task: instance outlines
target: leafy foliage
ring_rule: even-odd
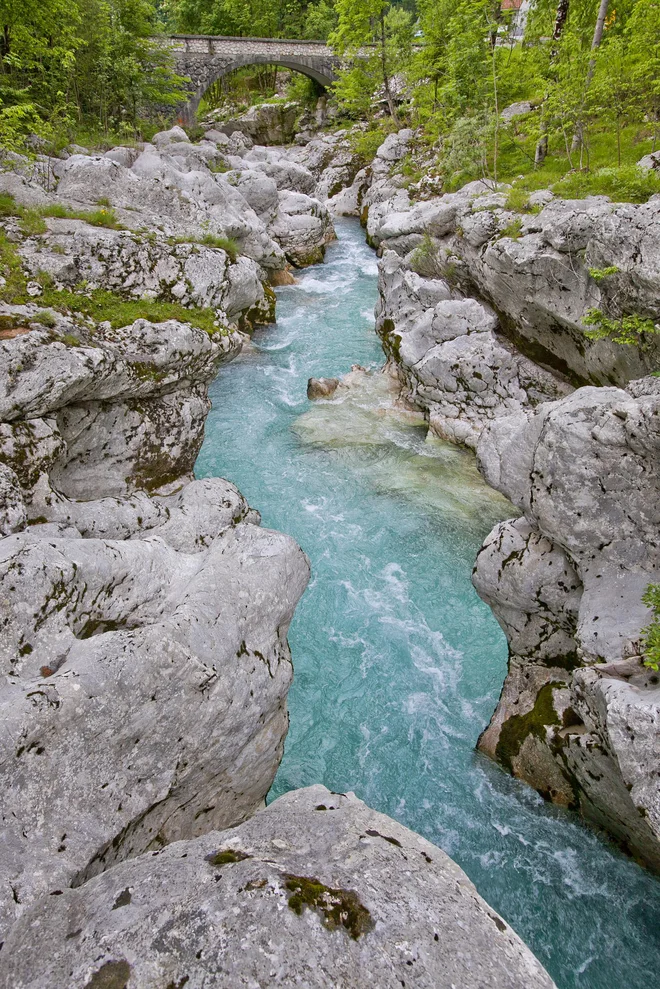
[[[34,133],[44,140],[65,143],[82,123],[105,132],[113,128],[127,136],[137,133],[142,116],[164,111],[180,102],[187,92],[185,81],[173,72],[170,54],[151,39],[159,31],[156,11],[150,0],[0,0],[0,144],[12,150],[23,150],[27,136]]]
[[[652,610],[652,619],[649,625],[642,630],[642,646],[645,665],[656,671],[660,670],[660,584],[650,584],[642,598],[644,604]]]
[[[655,323],[652,319],[642,317],[637,314],[626,315],[619,318],[612,318],[608,316],[600,309],[590,308],[582,321],[585,325],[593,328],[586,331],[588,337],[595,340],[604,339],[610,339],[614,342],[621,345],[634,345],[642,348],[647,342],[650,336],[660,333],[660,325]]]
[[[326,39],[337,22],[333,0],[241,0],[169,0],[166,6],[170,26],[181,32],[236,36],[248,36]]]

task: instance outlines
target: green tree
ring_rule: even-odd
[[[335,90],[339,103],[350,113],[367,113],[375,90],[382,88],[390,115],[394,121],[398,121],[392,85],[394,76],[402,71],[410,62],[414,20],[409,12],[387,0],[361,0],[360,4],[352,0],[334,0],[339,22],[330,37],[330,43],[341,56],[354,62],[352,67],[342,70]]]

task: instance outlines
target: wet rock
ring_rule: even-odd
[[[508,925],[478,895],[467,877],[441,850],[382,814],[372,811],[352,794],[333,794],[324,787],[316,786],[286,794],[252,819],[229,831],[215,832],[124,863],[80,887],[42,900],[29,909],[15,926],[0,956],[0,977],[16,989],[35,989],[46,981],[52,989],[81,987],[120,974],[124,984],[172,984],[233,986],[244,983],[290,985],[302,980],[308,986],[394,987],[410,983],[434,989],[490,987],[512,989],[553,989],[549,976]]]
[[[660,562],[660,431],[660,382],[652,377],[633,382],[628,389],[586,387],[559,401],[542,405],[530,419],[521,414],[489,423],[479,439],[479,460],[486,479],[516,503],[525,517],[497,525],[478,555],[473,579],[478,592],[492,607],[507,636],[510,650],[509,670],[498,707],[479,746],[550,799],[575,808],[616,837],[641,860],[660,872],[660,730],[660,691],[655,674],[641,665],[640,633],[651,617],[641,598],[648,584],[656,581]]]
[[[339,379],[335,378],[309,378],[307,388],[307,397],[312,400],[331,397],[335,392],[339,384]]]

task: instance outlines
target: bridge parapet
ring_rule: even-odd
[[[205,55],[267,55],[271,57],[305,55],[318,58],[335,59],[332,49],[324,41],[276,39],[252,37],[209,36],[205,35],[178,35],[163,39],[163,42],[175,52],[181,52]]]

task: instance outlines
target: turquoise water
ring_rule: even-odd
[[[481,484],[471,456],[453,447],[425,442],[425,431],[415,419],[392,413],[387,400],[388,382],[380,376],[369,378],[341,404],[307,402],[307,377],[343,374],[355,363],[379,368],[383,358],[373,325],[377,265],[357,223],[340,221],[338,242],[329,247],[326,264],[305,270],[296,285],[278,289],[278,324],[254,335],[253,347],[220,373],[211,390],[213,406],[197,468],[197,475],[230,478],[263,514],[263,524],[293,534],[310,557],[313,576],[289,631],[296,673],[289,697],[291,724],[284,758],[270,797],[318,781],[337,791],[353,790],[371,806],[389,814],[444,848],[464,868],[484,897],[511,923],[550,971],[561,989],[646,989],[657,984],[660,970],[660,883],[610,847],[568,813],[544,804],[537,794],[474,752],[474,744],[494,709],[506,668],[506,643],[497,623],[471,587],[470,572],[481,542],[495,521],[512,513],[509,504]]]

